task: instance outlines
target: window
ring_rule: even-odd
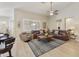
[[[21,28],[22,26],[22,31],[25,32],[31,32],[33,30],[39,30],[41,27],[41,23],[39,21],[31,20],[23,20],[22,24]]]
[[[0,24],[0,33],[6,33],[8,28],[7,22],[6,21],[2,21],[1,19]]]

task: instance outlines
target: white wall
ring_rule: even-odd
[[[62,29],[65,29],[64,20],[65,18],[72,17],[72,20],[68,22],[67,23],[67,28],[75,27],[75,30],[78,34],[79,30],[79,26],[78,28],[79,22],[79,3],[73,3],[73,4],[67,7],[68,8],[63,8],[65,9],[61,11],[58,15],[51,17],[50,16],[50,20],[48,24],[50,29],[56,29],[57,28],[56,25],[57,25],[56,20],[61,19],[62,19],[61,26]]]
[[[58,28],[57,27],[56,20],[56,16],[53,16],[49,17],[49,20],[47,22],[48,27],[50,30]]]
[[[9,17],[12,15],[12,9],[10,8],[0,8],[0,16],[4,16]]]

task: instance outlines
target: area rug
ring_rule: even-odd
[[[35,40],[30,40],[32,41],[28,42],[28,44],[32,50],[36,57],[37,57],[53,49],[60,46],[61,45],[65,43],[66,42],[58,39],[53,39],[53,40],[49,42],[46,40],[40,40],[40,41],[36,39],[33,39]]]

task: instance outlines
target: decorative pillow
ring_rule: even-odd
[[[56,34],[58,34],[58,31],[53,32]]]

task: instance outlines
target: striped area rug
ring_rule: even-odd
[[[58,39],[53,39],[53,40],[49,42],[46,40],[45,39],[43,40],[38,41],[37,39],[33,40],[30,40],[32,41],[28,42],[29,45],[36,57],[37,57],[53,49],[65,43],[66,42]]]

